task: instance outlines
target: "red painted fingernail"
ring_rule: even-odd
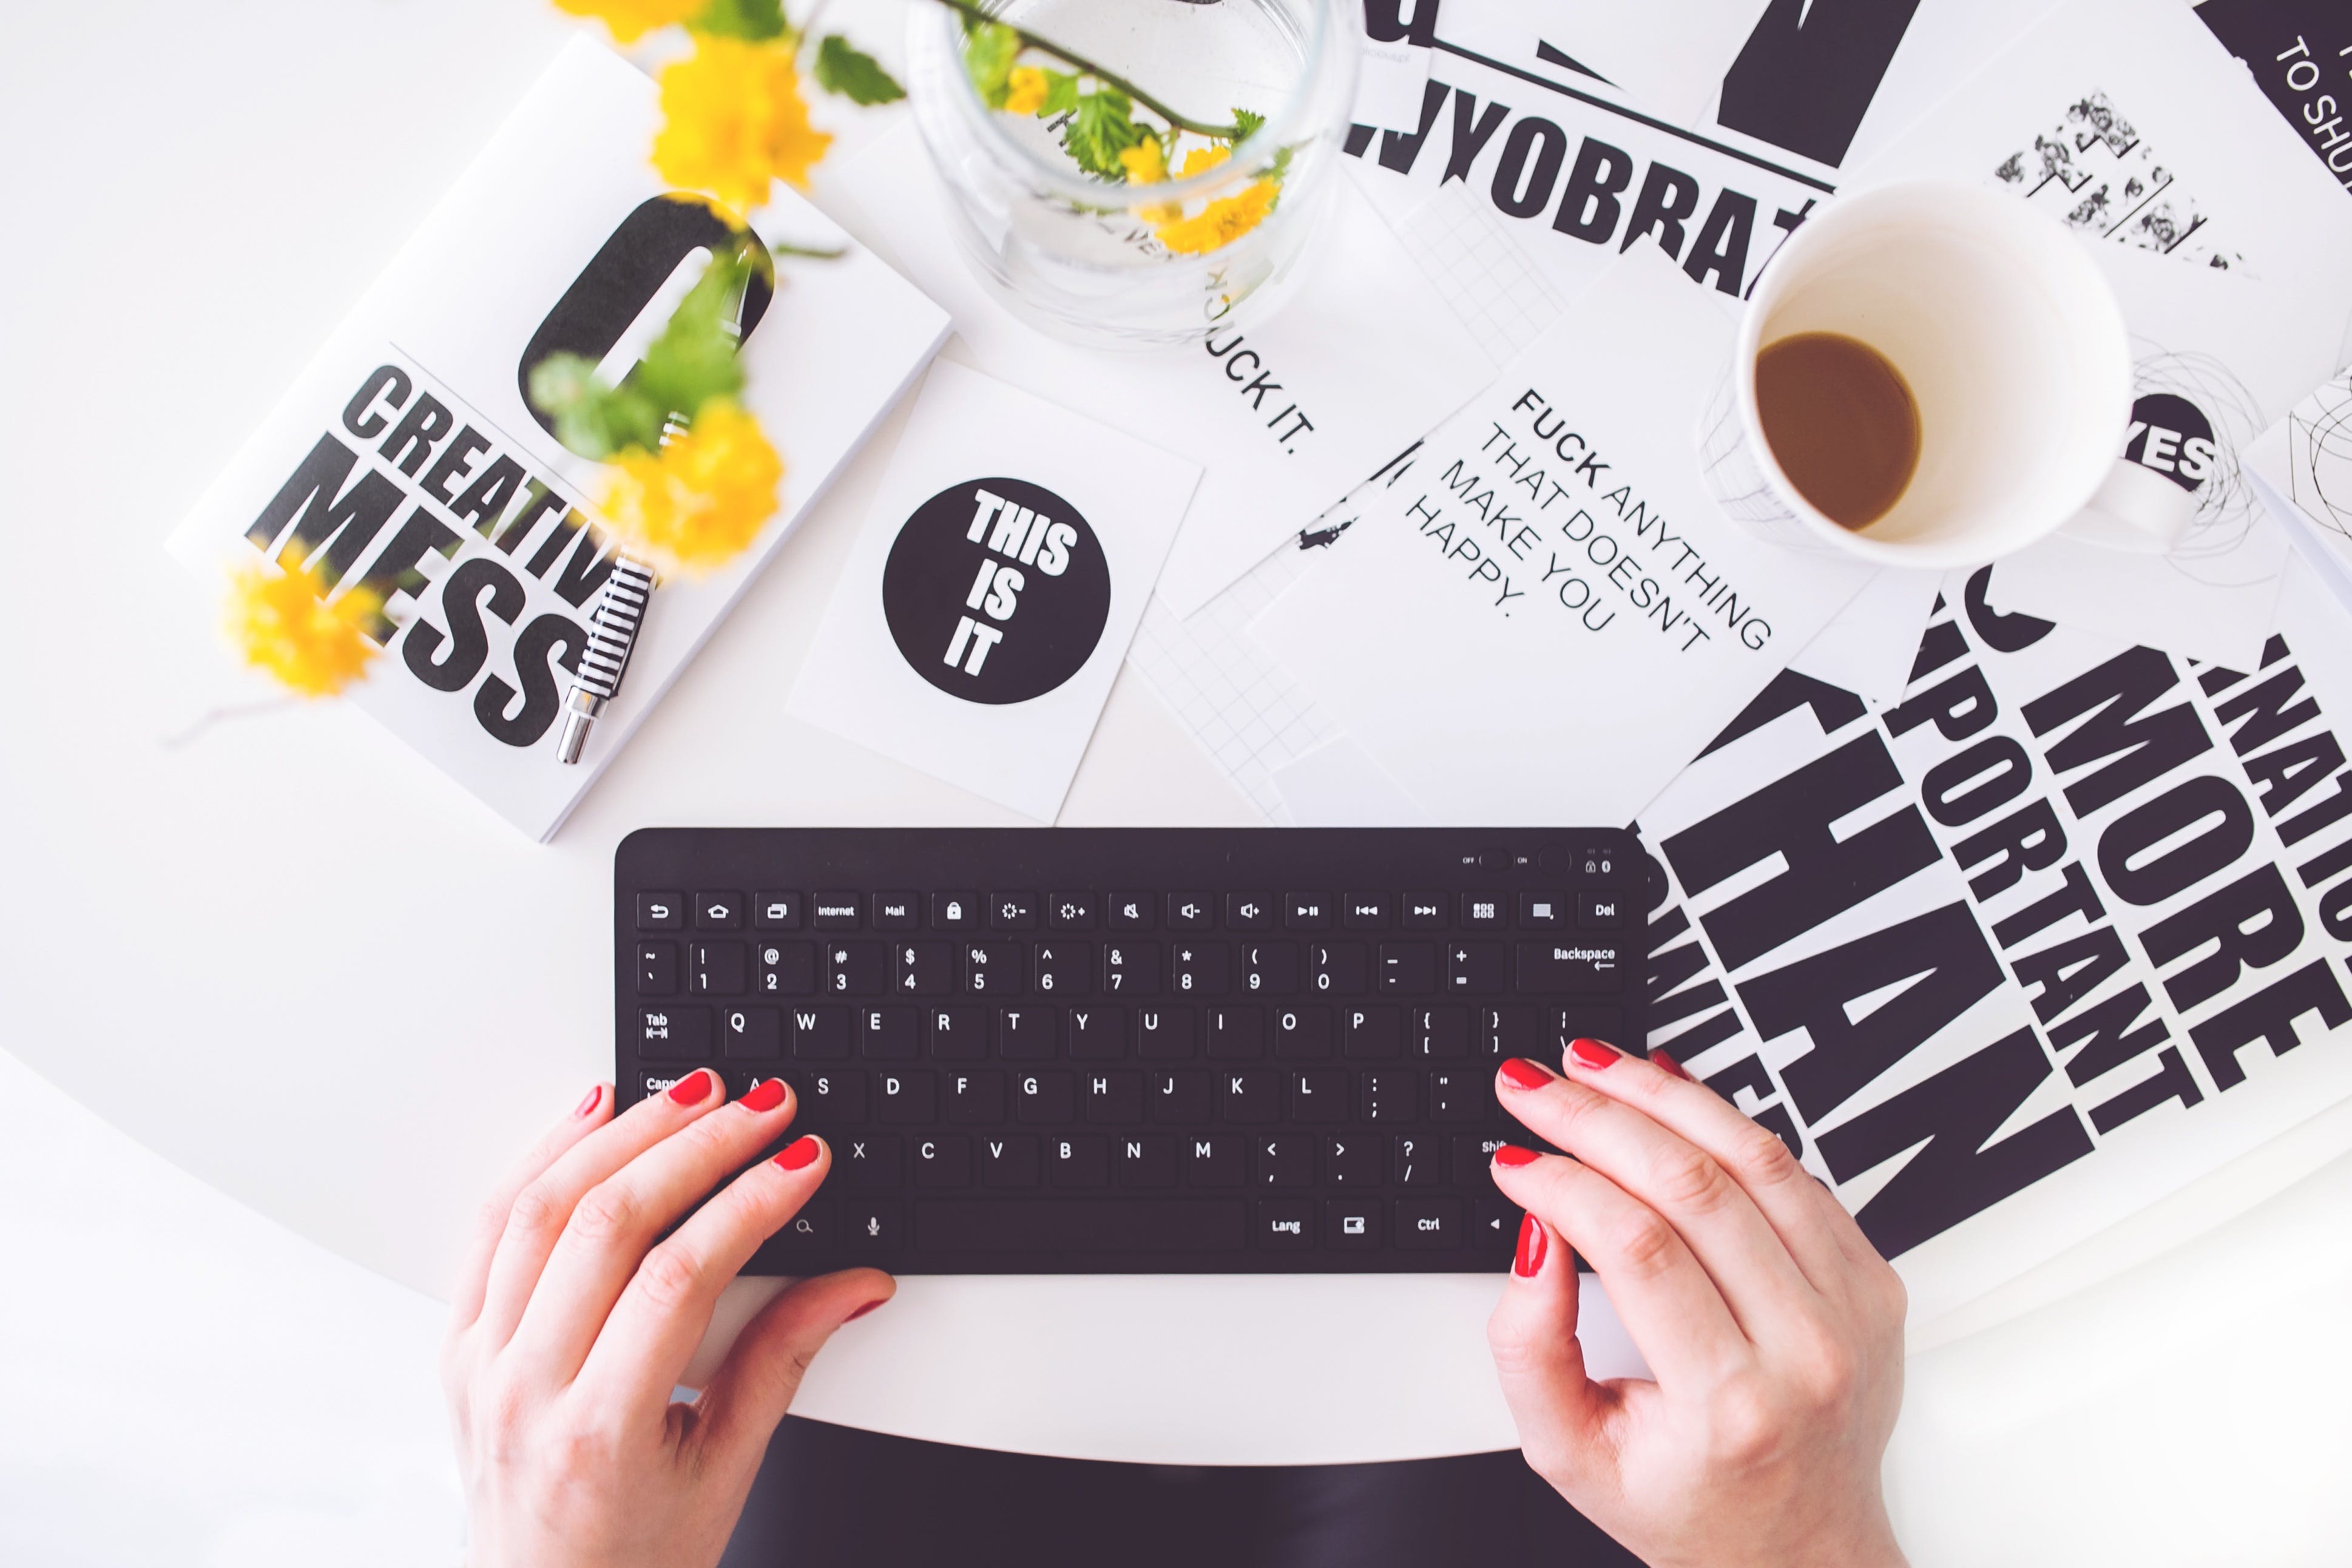
[[[690,1105],[698,1103],[707,1097],[715,1080],[714,1075],[707,1069],[698,1069],[693,1073],[679,1080],[668,1089],[668,1099],[680,1105]]]
[[[1514,1272],[1521,1278],[1532,1278],[1541,1269],[1548,1246],[1547,1236],[1543,1226],[1530,1214],[1523,1215],[1514,1265]]]
[[[1663,1049],[1653,1048],[1649,1054],[1649,1061],[1669,1075],[1685,1081],[1696,1081],[1691,1074]]]
[[[764,1112],[774,1110],[782,1103],[786,1093],[786,1085],[779,1079],[766,1079],[756,1084],[741,1097],[738,1103],[746,1110],[755,1112]]]
[[[1492,1158],[1495,1163],[1503,1166],[1515,1168],[1533,1163],[1540,1157],[1536,1152],[1523,1147],[1506,1143],[1495,1149]]]
[[[574,1118],[584,1118],[592,1114],[601,1102],[605,1087],[599,1084],[593,1087],[575,1109]]]
[[[1503,1061],[1500,1070],[1506,1080],[1517,1089],[1529,1090],[1541,1089],[1554,1080],[1557,1075],[1539,1064],[1523,1058],[1514,1058]]]
[[[787,1147],[775,1157],[775,1163],[784,1170],[796,1171],[806,1167],[816,1161],[821,1146],[816,1137],[804,1135]]]
[[[1612,1047],[1597,1040],[1587,1038],[1578,1038],[1570,1042],[1570,1056],[1580,1066],[1590,1070],[1601,1070],[1612,1066],[1620,1058],[1621,1053]]]
[[[845,1319],[844,1322],[855,1321],[866,1315],[884,1304],[887,1298],[872,1300],[863,1305],[855,1310]]]

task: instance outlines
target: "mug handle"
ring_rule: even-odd
[[[2112,550],[2142,554],[2166,554],[2180,543],[2196,520],[2199,494],[2136,462],[2120,457],[2084,510],[2063,524],[2063,531],[2072,537]]]

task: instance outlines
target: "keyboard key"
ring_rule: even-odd
[[[1446,895],[1437,891],[1409,891],[1403,895],[1402,926],[1407,930],[1443,930],[1446,924]]]
[[[1040,1202],[1027,1199],[917,1202],[913,1234],[917,1251],[934,1254],[1147,1255],[1239,1253],[1248,1245],[1246,1205],[1241,1200],[1169,1198]]]
[[[1185,1177],[1186,1185],[1205,1187],[1231,1187],[1244,1184],[1246,1158],[1244,1141],[1238,1135],[1230,1132],[1196,1135],[1185,1141],[1190,1150]]]
[[[880,942],[836,942],[827,945],[825,990],[829,994],[851,996],[880,995],[889,992],[888,949]]]
[[[1343,1054],[1355,1058],[1392,1058],[1402,1055],[1402,1027],[1401,1012],[1393,1007],[1373,1006],[1347,1009],[1340,1017]]]
[[[1150,995],[1160,989],[1160,949],[1156,942],[1126,941],[1103,944],[1103,992],[1114,995]]]
[[[1009,941],[977,941],[963,943],[964,991],[973,994],[1010,995],[1021,993],[1024,958],[1022,943]]]
[[[1548,1024],[1546,1008],[1527,1005],[1507,1005],[1479,1009],[1478,1046],[1485,1054],[1492,1058],[1535,1057],[1562,1048],[1553,1038],[1555,1032]]]
[[[1520,992],[1537,995],[1614,991],[1622,988],[1623,978],[1619,963],[1618,942],[1608,938],[1579,939],[1548,942],[1521,942],[1517,944],[1517,983]]]
[[[1266,1070],[1221,1072],[1218,1076],[1223,1121],[1244,1124],[1268,1124],[1277,1120],[1282,1085],[1280,1075]]]
[[[1330,1136],[1326,1146],[1324,1178],[1328,1185],[1355,1189],[1370,1188],[1381,1184],[1383,1158],[1383,1141],[1379,1134],[1340,1134]]]
[[[950,1134],[922,1138],[914,1143],[914,1184],[919,1188],[935,1189],[969,1187],[972,1181],[972,1141],[969,1136]]]
[[[1190,1126],[1202,1124],[1210,1121],[1213,1083],[1212,1074],[1202,1071],[1175,1071],[1152,1074],[1147,1083],[1150,1119],[1157,1123]]]
[[[1411,1044],[1412,1055],[1433,1058],[1457,1058],[1470,1056],[1470,1009],[1462,1006],[1442,1005],[1412,1009],[1411,1016]]]
[[[1231,974],[1232,949],[1223,942],[1179,942],[1170,944],[1171,989],[1180,995],[1223,995],[1229,990]]]
[[[1127,1053],[1125,1008],[1089,1005],[1069,1009],[1066,1016],[1068,1054],[1076,1059],[1118,1059]]]
[[[1349,1076],[1345,1069],[1322,1069],[1293,1073],[1290,1079],[1290,1119],[1295,1123],[1311,1125],[1343,1123],[1349,1120]]]
[[[804,942],[771,942],[754,944],[754,955],[757,961],[756,993],[764,996],[811,995],[818,991],[815,943]]]
[[[853,1253],[898,1251],[906,1246],[902,1205],[892,1200],[854,1199],[842,1205],[842,1232],[845,1247]]]
[[[1326,1008],[1277,1008],[1273,1015],[1275,1055],[1289,1059],[1329,1058],[1332,1050],[1331,1016]]]
[[[1497,893],[1464,893],[1459,898],[1460,923],[1465,927],[1475,930],[1487,929],[1500,929],[1507,921],[1507,906],[1504,895]]]
[[[1297,931],[1319,931],[1328,929],[1332,923],[1332,899],[1328,893],[1293,892],[1286,895],[1285,902],[1285,924],[1287,929]]]
[[[1083,1083],[1085,1120],[1089,1122],[1117,1125],[1133,1125],[1142,1121],[1144,1075],[1137,1071],[1113,1070],[1084,1075]]]
[[[1359,1120],[1374,1123],[1410,1123],[1417,1119],[1421,1074],[1403,1070],[1366,1071],[1359,1076]]]
[[[752,923],[756,929],[766,931],[797,931],[802,925],[805,913],[803,897],[798,891],[764,890],[756,894],[752,906]]]
[[[867,1120],[867,1084],[865,1073],[854,1070],[802,1070],[794,1072],[790,1079],[799,1099],[800,1113],[795,1121],[805,1121],[824,1128],[854,1126]]]
[[[898,1134],[860,1131],[834,1141],[834,1174],[853,1189],[890,1189],[903,1183],[903,1138]]]
[[[1312,1201],[1301,1199],[1268,1199],[1256,1204],[1256,1240],[1260,1247],[1293,1251],[1312,1249],[1314,1239]]]
[[[1055,1187],[1082,1189],[1104,1187],[1108,1184],[1108,1141],[1100,1135],[1075,1134],[1047,1140],[1046,1162],[1049,1183]]]
[[[1341,924],[1349,930],[1385,930],[1391,925],[1394,916],[1395,901],[1392,896],[1383,892],[1355,892],[1345,895],[1341,901]]]
[[[1242,952],[1242,989],[1244,994],[1280,996],[1295,994],[1298,990],[1299,959],[1297,944],[1286,942],[1254,942],[1244,944]]]
[[[988,923],[992,930],[1013,931],[1027,931],[1035,930],[1039,922],[1039,900],[1034,892],[999,890],[989,895]]]
[[[1037,943],[1034,957],[1034,989],[1038,994],[1048,996],[1084,996],[1090,991],[1093,957],[1091,943],[1064,940]]]
[[[931,924],[933,929],[947,931],[970,931],[979,928],[981,901],[977,893],[967,891],[934,893],[931,897]]]
[[[721,1010],[719,1016],[721,1054],[729,1059],[773,1060],[782,1056],[783,1033],[782,1016],[779,1008],[755,1007]]]
[[[1428,1116],[1439,1123],[1485,1121],[1493,1104],[1492,1072],[1485,1068],[1433,1071],[1428,1075]]]
[[[979,1185],[987,1187],[1028,1188],[1041,1185],[1043,1169],[1040,1140],[1034,1134],[999,1134],[979,1138],[976,1150]]]
[[[1269,896],[1263,893],[1236,893],[1226,896],[1226,922],[1230,929],[1244,931],[1258,931],[1271,929],[1274,922],[1274,906]]]
[[[1622,896],[1614,893],[1587,891],[1578,894],[1577,924],[1581,930],[1617,930],[1622,924]]]
[[[934,1007],[929,1010],[931,1053],[936,1059],[971,1061],[986,1059],[988,1013],[982,1007],[964,1005]]]
[[[820,932],[858,930],[860,900],[856,891],[819,891],[812,899],[812,926]]]
[[[1000,1009],[997,1015],[997,1036],[998,1054],[1007,1059],[1019,1060],[1050,1059],[1055,1053],[1058,1016],[1053,1009],[1040,1006],[1022,1006]]]
[[[1453,943],[1448,951],[1447,990],[1455,994],[1499,994],[1505,988],[1507,963],[1505,944],[1499,942],[1468,942]]]
[[[1064,891],[1050,894],[1048,903],[1048,928],[1057,931],[1083,931],[1096,929],[1098,914],[1097,902],[1094,893]]]
[[[1464,1205],[1458,1198],[1399,1198],[1394,1203],[1396,1245],[1401,1248],[1422,1250],[1458,1249],[1464,1239]]]
[[[636,994],[642,996],[667,996],[676,994],[679,989],[679,952],[677,943],[667,942],[649,942],[636,944]]]
[[[1483,1248],[1515,1248],[1523,1212],[1516,1206],[1498,1197],[1486,1197],[1475,1201],[1470,1243]]]
[[[932,1072],[919,1070],[884,1072],[876,1075],[877,1119],[885,1123],[919,1125],[937,1121],[937,1079]]]
[[[1207,1012],[1207,1056],[1213,1059],[1257,1059],[1265,1053],[1265,1015],[1261,1009],[1248,1006],[1209,1008]]]
[[[711,1053],[711,1016],[709,1009],[691,1005],[641,1009],[636,1054],[649,1060],[700,1061],[708,1059]]]
[[[859,1008],[859,1055],[870,1060],[913,1060],[919,1056],[921,1014],[915,1007],[892,1005]]]
[[[733,942],[698,942],[689,945],[689,989],[697,995],[734,996],[743,994],[747,988],[747,953],[743,943]]]
[[[1385,1205],[1376,1199],[1339,1198],[1327,1200],[1324,1206],[1323,1246],[1337,1250],[1363,1251],[1376,1250],[1381,1245]]]
[[[1147,1059],[1186,1059],[1195,1055],[1195,1014],[1191,1008],[1150,1006],[1136,1010],[1136,1033],[1139,1055]]]
[[[820,1005],[791,1008],[794,1057],[803,1059],[842,1059],[849,1054],[850,1021],[847,1008]]]
[[[1423,942],[1384,942],[1379,945],[1378,986],[1381,994],[1398,995],[1427,994],[1435,989],[1438,952],[1437,944]]]
[[[646,892],[638,894],[636,904],[636,927],[641,931],[679,931],[685,928],[685,907],[682,895],[676,892]]]
[[[1519,896],[1519,923],[1524,927],[1538,929],[1550,929],[1565,924],[1568,906],[1564,895],[1557,892],[1526,892]]]
[[[1107,914],[1108,928],[1116,931],[1146,931],[1154,928],[1153,910],[1157,900],[1151,892],[1113,892],[1108,902]]]
[[[698,892],[696,900],[696,928],[704,931],[733,931],[741,929],[744,920],[743,901],[740,895],[733,892]]]
[[[1426,1135],[1416,1133],[1393,1134],[1391,1139],[1391,1179],[1394,1184],[1418,1186],[1438,1184],[1441,1181],[1438,1151],[1434,1141]]]
[[[911,891],[873,894],[873,928],[877,931],[898,931],[916,930],[919,924],[919,897]]]
[[[1015,1121],[1025,1123],[1055,1125],[1070,1123],[1075,1118],[1075,1076],[1068,1071],[1046,1070],[1019,1075],[1014,1082]]]
[[[1119,1187],[1164,1188],[1174,1186],[1178,1179],[1180,1142],[1176,1138],[1163,1134],[1129,1135],[1114,1140],[1112,1152],[1114,1181]]]
[[[828,1198],[815,1198],[808,1202],[767,1244],[786,1258],[831,1251],[835,1239],[835,1204]]]
[[[895,972],[894,988],[899,995],[930,996],[953,994],[955,987],[954,946],[948,942],[906,942],[892,944]]]
[[[1450,1140],[1455,1184],[1486,1196],[1494,1196],[1497,1191],[1492,1180],[1492,1158],[1496,1150],[1513,1141],[1500,1132],[1482,1136],[1459,1135]]]
[[[1165,900],[1167,925],[1173,931],[1197,931],[1210,930],[1213,923],[1213,900],[1205,893],[1171,894]]]
[[[979,1069],[968,1073],[957,1072],[946,1074],[947,1121],[961,1124],[1003,1122],[1006,1118],[1006,1075],[1001,1070]]]
[[[1368,989],[1370,967],[1367,945],[1351,942],[1318,942],[1308,945],[1309,987],[1316,994],[1345,997],[1362,994]]]

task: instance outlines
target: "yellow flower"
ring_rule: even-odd
[[[1007,95],[1003,107],[1007,113],[1033,117],[1045,106],[1049,85],[1045,72],[1041,68],[1031,67],[1016,67],[1010,72]]]
[[[1237,195],[1211,201],[1200,214],[1189,219],[1176,218],[1160,224],[1154,233],[1170,251],[1186,254],[1204,254],[1220,248],[1256,227],[1270,213],[1280,193],[1279,180],[1261,178]],[[1227,148],[1197,149],[1187,158],[1182,173],[1187,176],[1221,164],[1231,155]]]
[[[1156,135],[1148,135],[1141,142],[1118,153],[1118,158],[1131,184],[1145,184],[1162,183],[1167,177],[1162,143]]]
[[[665,123],[655,142],[652,157],[660,174],[674,185],[709,193],[740,212],[748,213],[766,203],[775,177],[804,188],[810,168],[824,155],[833,138],[811,127],[790,41],[771,44],[698,35],[694,54],[665,68],[659,77]]]
[[[1187,156],[1178,176],[1187,178],[1222,165],[1231,158],[1231,149],[1224,144],[1193,149]]]
[[[750,545],[776,510],[784,465],[753,417],[725,398],[705,402],[689,429],[653,454],[635,447],[617,456],[604,500],[604,515],[628,547],[663,570],[699,576],[726,563]]]
[[[649,31],[685,22],[706,8],[708,0],[554,0],[558,9],[573,16],[602,18],[617,43],[631,43]]]
[[[355,588],[331,604],[326,601],[326,584],[317,573],[301,568],[289,552],[288,567],[277,571],[257,563],[233,571],[224,629],[246,659],[306,697],[333,696],[362,677],[379,648],[360,631],[382,612],[382,600],[372,591]]]

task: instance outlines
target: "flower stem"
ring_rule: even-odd
[[[1211,138],[1238,143],[1242,135],[1237,124],[1213,125],[1186,117],[1139,87],[1091,60],[1045,37],[998,18],[974,0],[936,0],[940,4],[973,21],[1008,26],[1024,45],[1054,58],[1079,72],[1095,77],[1166,120],[1171,127]]]

